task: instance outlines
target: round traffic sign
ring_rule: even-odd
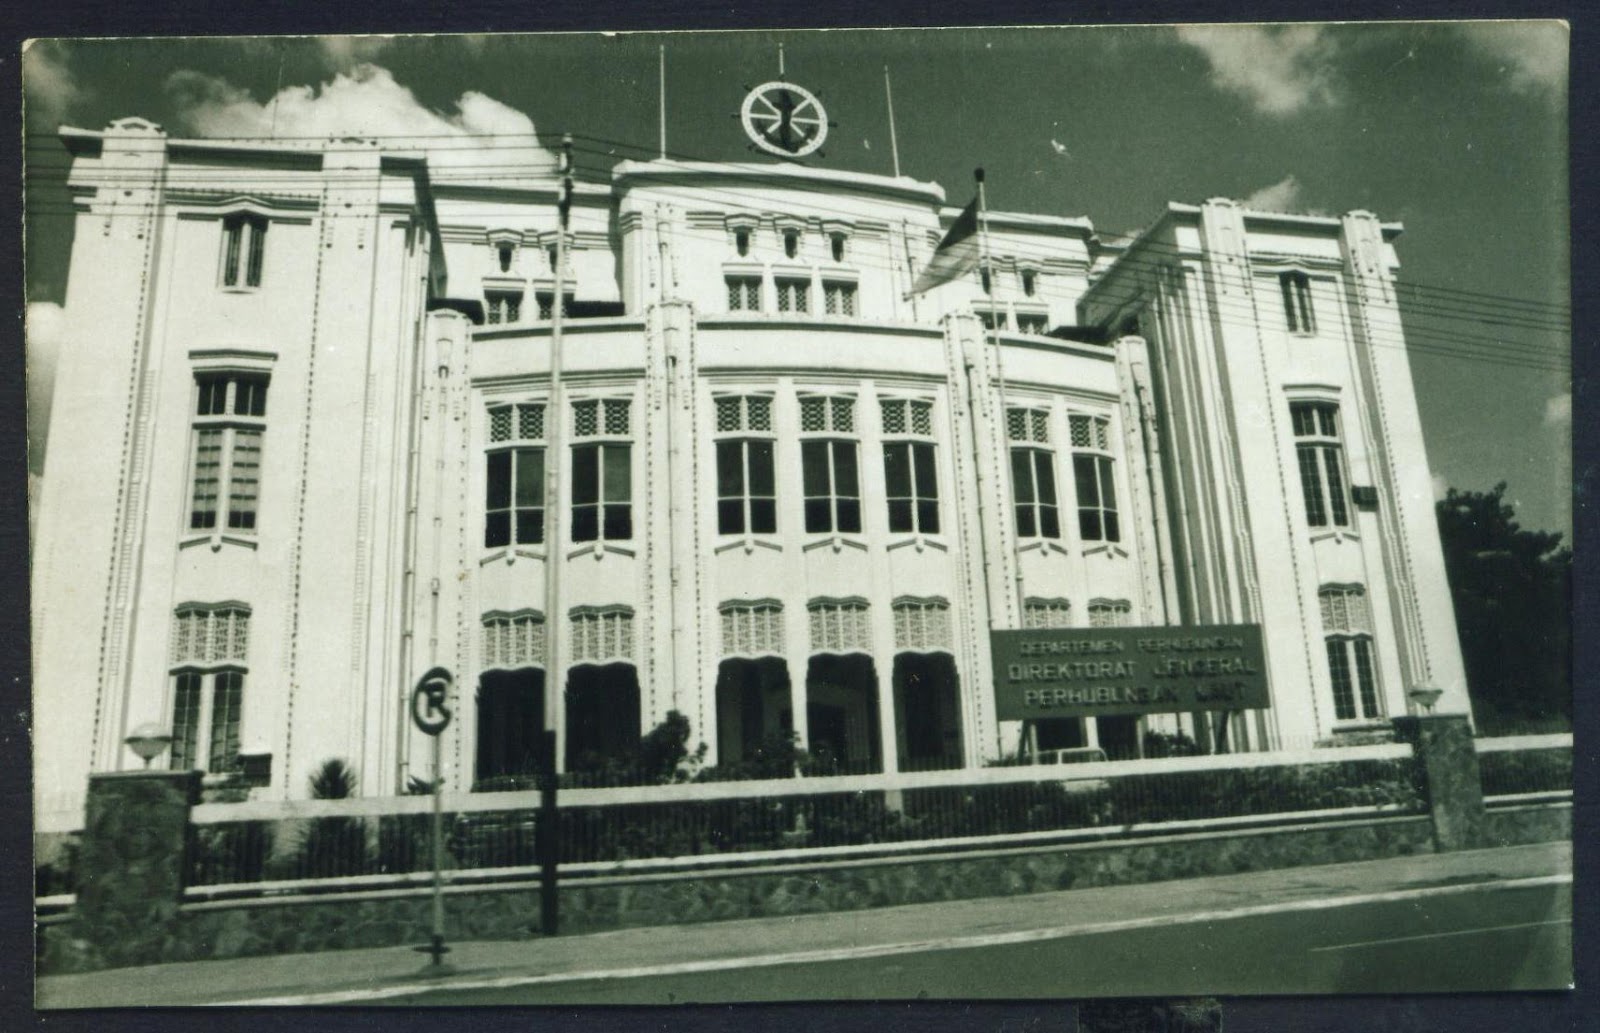
[[[436,667],[425,673],[414,689],[411,699],[411,713],[417,728],[429,736],[437,736],[449,725],[452,715],[448,702],[448,693],[453,683],[453,675],[444,667]]]

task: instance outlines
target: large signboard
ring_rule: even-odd
[[[1209,626],[1005,630],[991,632],[997,716],[1005,720],[1261,708],[1270,706],[1260,625],[1217,625]]]

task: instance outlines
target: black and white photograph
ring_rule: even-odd
[[[1094,1001],[1163,999],[1164,1030],[1216,1030],[1217,997],[1570,990],[1573,966],[1572,359],[1567,24],[1533,20],[35,39],[22,50],[35,1008],[668,1005],[756,1002],[1072,1001],[1082,1031],[1132,1029]]]

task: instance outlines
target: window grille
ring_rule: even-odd
[[[518,291],[487,291],[485,295],[485,319],[488,324],[507,324],[519,322],[521,318],[522,293]],[[547,314],[540,318],[548,318]]]
[[[601,612],[574,613],[569,623],[570,655],[572,664],[591,663],[632,662],[634,658],[633,612],[625,610],[610,610]]]
[[[848,602],[837,603],[815,602],[808,607],[812,651],[830,653],[871,652],[871,640],[866,603]]]
[[[931,402],[918,400],[888,399],[880,402],[884,435],[912,434],[922,436],[932,436]]]
[[[249,633],[249,610],[241,608],[195,608],[178,610],[173,628],[172,665],[245,664]]]
[[[777,604],[726,604],[721,611],[723,655],[729,657],[740,656],[783,655],[785,651],[784,623],[781,606]]]
[[[1023,628],[1028,629],[1043,629],[1068,628],[1073,626],[1071,614],[1070,602],[1066,600],[1026,600],[1023,611]]]
[[[820,432],[853,433],[854,400],[847,397],[830,397],[811,396],[801,398],[801,432]]]
[[[761,279],[756,277],[730,277],[726,279],[728,306],[728,311],[746,311],[759,312],[761,308],[760,294],[761,290]]]
[[[895,602],[893,611],[896,651],[952,651],[953,645],[949,608],[948,604],[942,601],[912,602]]]
[[[778,312],[804,314],[809,312],[809,281],[798,279],[787,279],[781,278],[776,281]]]
[[[1131,605],[1128,601],[1116,600],[1094,600],[1089,605],[1088,610],[1091,627],[1121,627],[1131,624]]]
[[[525,612],[516,614],[491,614],[484,617],[482,623],[482,650],[481,665],[483,669],[513,669],[525,667],[544,667],[546,663],[546,625],[542,614]]]
[[[715,399],[717,433],[744,431],[768,432],[772,430],[771,416],[772,408],[772,398],[761,396],[720,396]]]
[[[1109,451],[1109,420],[1105,417],[1094,417],[1083,415],[1071,415],[1069,419],[1072,446],[1076,449],[1092,449],[1102,451]]]
[[[825,314],[832,315],[856,316],[857,287],[854,283],[825,282],[823,288],[824,292]]]
[[[1007,409],[1007,431],[1009,440],[1045,444],[1050,443],[1049,422],[1049,410],[1041,408],[1031,408],[1013,407]]]
[[[1045,316],[1019,314],[1017,318],[1018,331],[1025,334],[1044,335],[1047,330],[1047,320]]]

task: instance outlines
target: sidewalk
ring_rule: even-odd
[[[1556,843],[1281,870],[1189,880],[916,905],[860,911],[622,930],[553,939],[452,944],[449,975],[419,979],[427,958],[409,946],[163,965],[40,978],[36,986],[37,1008],[172,1006],[253,1002],[293,1003],[310,994],[324,997],[319,1003],[383,1003],[380,988],[402,986],[413,991],[432,985],[531,976],[581,978],[655,966],[870,948],[876,945],[944,941],[966,937],[1129,922],[1156,922],[1190,914],[1272,904],[1295,905],[1352,896],[1571,873],[1571,845]]]

